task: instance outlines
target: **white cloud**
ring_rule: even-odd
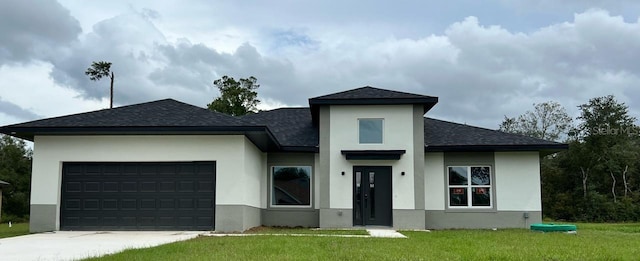
[[[0,22],[0,64],[26,63],[34,59],[42,59],[53,56],[60,51],[60,47],[65,44],[72,43],[80,32],[80,27],[77,20],[69,15],[68,11],[58,3],[54,1],[43,1],[36,3],[20,0],[5,0],[0,3],[0,17],[2,17],[2,22]],[[34,4],[38,5],[34,9]]]
[[[530,109],[531,104],[555,99],[575,114],[575,106],[587,102],[589,98],[611,94],[632,106],[632,112],[638,115],[640,66],[640,24],[600,9],[579,12],[567,21],[547,23],[544,27],[521,31],[510,29],[508,25],[485,25],[483,17],[461,17],[440,32],[434,32],[428,23],[412,24],[410,37],[393,33],[407,23],[392,24],[391,16],[374,23],[372,14],[351,17],[341,12],[334,21],[304,9],[290,17],[266,13],[264,4],[236,10],[233,2],[218,2],[209,5],[203,2],[196,2],[192,5],[173,5],[144,1],[125,5],[120,2],[100,4],[94,7],[72,8],[71,14],[78,17],[86,32],[71,43],[51,44],[61,50],[53,57],[34,57],[46,61],[37,66],[34,80],[15,79],[22,86],[46,86],[50,102],[39,105],[16,96],[32,97],[28,93],[14,87],[2,87],[21,94],[9,97],[3,94],[3,99],[40,115],[52,116],[56,101],[86,103],[84,107],[68,106],[78,112],[104,102],[108,96],[108,81],[90,82],[83,73],[93,60],[111,60],[116,76],[116,104],[127,104],[170,97],[201,106],[210,102],[217,93],[211,82],[223,75],[238,77],[256,76],[260,85],[259,96],[264,102],[261,108],[272,108],[286,104],[307,105],[307,98],[366,85],[439,96],[441,101],[430,114],[441,118],[496,128],[504,115],[514,116]],[[14,65],[5,68],[4,76],[25,69]],[[367,9],[376,14],[384,14],[383,5]],[[103,7],[105,12],[92,18],[90,14]],[[237,12],[247,15],[246,20],[234,16]],[[48,68],[54,81],[45,76]],[[303,19],[305,14],[310,14],[308,21]]]
[[[2,101],[9,102],[18,107],[26,111],[22,113],[14,113],[7,118],[0,118],[0,126],[32,120],[35,120],[43,116],[49,117],[65,115],[88,111],[103,109],[108,107],[108,99],[98,100],[85,100],[74,90],[57,85],[53,81],[48,75],[52,68],[51,64],[40,62],[35,62],[27,65],[13,66],[12,67],[4,66],[0,67],[0,91]],[[4,114],[10,114],[10,111],[3,110]]]

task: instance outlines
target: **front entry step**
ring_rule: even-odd
[[[407,237],[393,229],[366,229],[369,234],[373,237],[390,238],[405,238]]]

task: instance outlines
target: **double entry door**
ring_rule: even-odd
[[[353,221],[354,225],[360,225],[365,226],[369,225],[392,226],[392,222],[391,171],[391,166],[354,166],[353,189]]]

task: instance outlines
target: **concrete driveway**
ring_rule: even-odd
[[[126,249],[151,247],[178,241],[188,240],[196,237],[203,232],[193,231],[184,232],[178,231],[160,232],[156,231],[150,232],[133,231],[121,232],[58,231],[54,232],[43,233],[0,239],[0,260],[74,260],[120,252]]]

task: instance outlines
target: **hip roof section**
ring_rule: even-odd
[[[231,134],[245,135],[263,151],[286,151],[317,152],[319,143],[319,129],[317,125],[318,111],[319,106],[330,105],[363,104],[416,104],[424,106],[426,111],[438,102],[436,97],[385,90],[368,86],[348,91],[313,98],[309,100],[310,108],[283,108],[237,117],[215,112],[171,99],[167,99],[132,105],[33,121],[0,127],[0,132],[32,141],[35,135],[127,135],[204,134],[208,135]],[[566,149],[568,145],[508,133],[429,118],[424,118],[425,151],[472,151],[527,150],[537,151]]]

